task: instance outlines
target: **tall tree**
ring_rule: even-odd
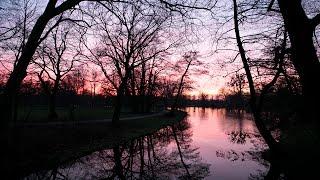
[[[33,61],[37,66],[39,70],[37,74],[44,92],[48,95],[48,115],[49,119],[53,119],[58,117],[56,110],[56,96],[60,87],[60,83],[67,74],[72,71],[76,63],[79,59],[78,55],[80,54],[76,47],[71,44],[77,44],[74,39],[75,35],[70,26],[61,26],[48,35],[51,37],[45,40],[39,48],[38,52],[36,54],[37,58]]]
[[[248,58],[245,51],[241,37],[239,28],[238,9],[238,5],[237,0],[233,0],[233,6],[234,14],[233,12],[234,26],[234,30],[236,37],[237,44],[239,49],[240,58],[241,58],[246,75],[249,86],[250,95],[250,99],[249,103],[254,117],[255,123],[260,133],[266,142],[270,149],[274,152],[279,153],[279,146],[277,142],[274,138],[271,133],[267,128],[262,118],[261,113],[261,108],[263,101],[263,97],[270,89],[276,82],[281,72],[279,67],[276,73],[270,82],[264,86],[265,87],[261,90],[260,97],[258,95],[255,86],[252,73],[250,69],[250,64],[249,66]],[[282,65],[283,58],[284,54],[283,52],[285,47],[286,42],[286,38],[285,36],[282,51],[280,57],[274,57],[278,59],[277,67]]]
[[[185,77],[186,78],[191,67],[197,65],[198,67],[201,63],[198,59],[198,52],[192,51],[185,53],[182,58],[182,60],[178,61],[179,62],[175,65],[181,69],[183,69],[183,72],[180,78],[177,89],[176,95],[171,107],[171,111],[172,113],[176,110],[178,103],[178,101],[182,93],[185,81]],[[183,65],[186,67],[181,67]]]
[[[136,3],[135,5],[126,5],[112,6],[103,4],[103,7],[109,10],[108,12],[101,13],[96,20],[98,25],[99,38],[101,42],[97,47],[96,53],[90,50],[94,63],[98,65],[106,78],[116,91],[114,110],[112,121],[114,124],[118,124],[122,103],[123,95],[129,95],[130,86],[129,85],[130,79],[135,79],[134,78],[135,69],[141,65],[155,58],[157,59],[161,56],[164,56],[175,44],[175,42],[166,44],[160,39],[164,37],[165,32],[163,28],[166,24],[170,14],[152,8],[146,9],[143,4]],[[135,92],[135,85],[133,84],[131,88],[131,92]],[[130,81],[134,84],[134,80]]]
[[[51,26],[45,33],[45,30],[49,21],[60,14],[72,8],[76,5],[82,1],[80,0],[69,0],[62,3],[58,5],[57,0],[53,0],[48,2],[42,14],[39,16],[30,32],[30,33],[24,45],[21,50],[21,54],[18,59],[16,65],[10,75],[7,82],[6,81],[6,86],[3,99],[1,105],[2,105],[1,109],[4,110],[4,117],[5,121],[1,122],[5,125],[1,127],[7,126],[6,123],[12,119],[12,114],[11,114],[19,87],[22,81],[26,75],[27,69],[38,46],[46,37],[50,32],[54,28],[59,25],[60,22],[68,20],[68,18],[60,17],[53,26]]]
[[[300,81],[301,81],[304,99],[304,108],[305,106],[304,120],[310,119],[314,121],[318,121],[317,105],[315,106],[312,102],[320,102],[320,86],[315,86],[316,83],[320,81],[320,64],[319,60],[317,56],[316,49],[314,45],[313,36],[316,28],[320,23],[320,13],[316,14],[313,18],[309,18],[306,13],[301,0],[277,0],[283,18],[285,27],[288,31],[289,36],[291,45],[291,52],[292,56],[291,59],[300,77]],[[271,0],[269,7],[272,11],[272,7],[275,0]]]

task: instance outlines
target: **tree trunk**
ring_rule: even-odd
[[[138,141],[139,147],[140,163],[140,170],[139,179],[143,179],[144,173],[145,162],[144,157],[144,137],[140,138]]]
[[[7,82],[5,87],[4,92],[1,96],[0,103],[0,113],[2,117],[0,124],[1,127],[0,132],[1,143],[4,147],[4,152],[5,160],[1,164],[5,166],[5,174],[2,174],[4,178],[8,177],[14,174],[10,174],[13,170],[10,165],[15,161],[10,161],[10,157],[13,156],[11,148],[13,148],[14,143],[11,135],[13,132],[10,125],[11,122],[14,121],[15,115],[15,110],[17,94],[19,93],[19,89],[22,82],[25,77],[28,66],[38,46],[39,40],[44,31],[47,24],[55,15],[53,11],[57,2],[56,0],[50,0],[47,5],[43,13],[37,20],[32,30],[24,47],[21,52],[21,55],[18,60],[16,65],[13,70]],[[74,6],[79,1],[70,1],[72,6],[68,4],[62,8],[68,9]]]
[[[178,139],[175,128],[172,126],[171,129],[172,127],[173,136],[175,140],[177,147],[180,159],[182,164],[186,171],[188,179],[189,178],[191,178],[191,176],[187,165],[184,161],[182,152],[180,144],[178,140]]]
[[[301,0],[278,0],[278,2],[282,16],[283,16],[285,26],[288,31],[289,36],[291,44],[291,60],[300,77],[300,81],[301,81],[304,99],[304,121],[308,120],[318,121],[318,115],[317,111],[318,107],[309,102],[320,102],[320,86],[317,85],[320,79],[320,63],[316,53],[313,40],[313,33],[315,29],[315,25],[307,16],[301,4]]]
[[[122,106],[122,98],[124,90],[121,88],[120,90],[120,87],[117,91],[117,94],[115,98],[114,109],[112,120],[112,124],[115,125],[117,125],[119,122],[120,114]]]
[[[50,119],[54,119],[58,118],[58,116],[56,112],[56,96],[53,92],[53,94],[49,95],[48,108],[49,112],[48,110],[48,118]]]
[[[117,95],[116,96],[114,106],[115,106],[112,119],[112,124],[114,125],[118,125],[121,111],[122,105],[122,100],[124,93],[125,90],[127,85],[128,75],[126,75],[123,79],[117,91]]]
[[[49,102],[48,106],[49,110],[48,118],[50,119],[54,119],[58,118],[58,116],[56,112],[56,95],[58,91],[59,86],[61,77],[60,72],[59,73],[56,78],[54,82],[54,85],[50,95],[49,96]]]
[[[182,92],[183,84],[185,76],[186,76],[192,61],[191,59],[188,63],[186,68],[182,76],[181,77],[179,84],[179,85],[176,97],[171,107],[171,113],[173,114],[177,107],[179,98]]]
[[[29,64],[34,54],[36,49],[38,46],[39,40],[47,24],[51,18],[50,14],[52,9],[52,5],[50,2],[43,14],[39,17],[31,32],[27,42],[21,53],[21,55],[8,80],[6,84],[5,90],[4,92],[5,100],[3,103],[5,119],[7,121],[12,121],[12,112],[17,92],[18,93],[21,83],[26,75],[26,71]]]
[[[114,168],[116,175],[120,178],[118,179],[125,180],[125,177],[123,172],[123,168],[121,160],[122,153],[120,152],[120,148],[121,147],[117,146],[113,148],[114,158],[115,166]]]
[[[271,151],[278,151],[277,144],[277,143],[271,134],[271,133],[266,127],[262,120],[261,116],[260,109],[257,108],[257,97],[256,92],[254,86],[254,84],[250,69],[243,45],[241,39],[240,33],[239,31],[238,18],[237,1],[233,0],[234,10],[234,24],[237,43],[239,50],[240,55],[246,74],[249,85],[250,93],[250,106],[254,117],[255,123],[259,132],[269,147]]]
[[[146,108],[145,107],[146,103],[146,99],[145,95],[146,95],[145,89],[145,85],[146,73],[145,62],[143,62],[141,68],[141,75],[139,92],[140,106],[140,110],[138,111],[142,112],[146,112]]]

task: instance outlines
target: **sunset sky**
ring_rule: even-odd
[[[199,13],[194,15],[197,19],[193,20],[194,25],[187,28],[188,34],[184,34],[185,41],[182,46],[175,49],[172,56],[168,58],[173,62],[179,60],[183,54],[188,51],[198,51],[199,55],[198,59],[204,63],[202,68],[208,71],[207,75],[199,73],[188,75],[193,82],[193,89],[184,93],[191,95],[198,95],[201,93],[212,95],[217,95],[220,88],[224,87],[228,78],[228,73],[233,69],[229,67],[225,62],[229,59],[233,57],[232,51],[217,51],[217,44],[213,43],[217,37],[215,37],[215,33],[219,24],[215,19],[214,21],[207,12]],[[96,47],[99,43],[97,39],[99,38],[94,36],[95,33],[89,30],[88,37],[88,45],[92,48]],[[2,61],[2,71],[6,71],[12,69],[12,64]],[[88,68],[99,72],[100,68],[96,66],[89,65]],[[90,84],[85,87],[90,91]],[[10,54],[11,58],[6,59],[12,59],[14,55]],[[96,89],[99,91],[99,84]],[[38,11],[42,7],[38,6]],[[29,72],[33,71],[31,67]],[[101,79],[103,79],[103,75],[101,74]],[[42,1],[39,1],[41,5]],[[8,70],[5,70],[6,67]]]
[[[185,41],[182,46],[175,49],[174,55],[170,56],[169,59],[174,62],[178,60],[184,52],[190,51],[198,51],[200,55],[198,59],[204,63],[203,67],[209,72],[206,74],[190,74],[190,77],[193,81],[193,90],[185,93],[192,95],[197,95],[201,93],[205,93],[211,95],[217,95],[220,89],[224,87],[232,74],[236,71],[241,69],[243,65],[239,62],[239,58],[233,61],[237,54],[237,47],[234,40],[233,23],[230,19],[232,16],[232,9],[230,6],[230,1],[219,1],[217,5],[220,7],[218,11],[213,12],[213,14],[206,12],[198,12],[191,15],[194,17],[193,21],[186,22],[194,25],[186,27]],[[240,27],[241,29],[241,33],[245,39],[247,35],[258,33],[277,24],[277,21],[270,22],[266,17],[266,20],[257,23],[253,26]],[[261,52],[260,50],[261,44],[251,44],[249,49],[255,49],[254,53],[248,51],[248,54],[252,56],[261,56]],[[95,40],[95,37],[89,37],[87,43],[92,45],[92,47],[100,43]],[[39,0],[38,11],[42,8],[41,2],[47,2]],[[95,70],[100,71],[99,67],[92,66],[88,66]],[[175,28],[175,31],[182,32],[183,30]],[[10,65],[3,63],[7,67],[10,71]],[[91,32],[90,36],[94,36],[94,32]],[[171,36],[172,39],[180,37]],[[178,24],[177,27],[183,26]],[[249,51],[248,46],[245,46]],[[1,67],[3,72],[5,70]]]

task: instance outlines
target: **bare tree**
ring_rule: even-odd
[[[36,16],[36,11],[37,9],[35,3],[31,0],[21,0],[17,1],[3,1],[3,7],[0,11],[0,20],[2,25],[0,28],[0,47],[1,53],[0,58],[1,70],[6,72],[8,75],[6,82],[10,79],[10,74],[14,69],[17,65],[19,59],[22,53],[22,50],[25,46],[28,38],[30,34],[30,29],[34,22],[33,21]],[[16,101],[16,97],[13,97],[10,105],[8,104],[3,107],[1,107],[0,111],[3,110],[4,115],[11,115],[12,120],[16,120],[17,114],[17,103],[11,103]],[[5,85],[3,92],[1,95],[1,105],[6,102],[6,97],[5,99],[7,85]],[[10,110],[6,111],[8,107]],[[6,117],[5,120],[9,120]],[[16,94],[20,91],[18,90]]]
[[[33,62],[38,66],[39,70],[37,75],[41,83],[42,88],[48,97],[48,117],[51,119],[57,118],[58,116],[56,112],[56,96],[60,87],[60,83],[67,74],[72,71],[74,67],[79,60],[79,50],[72,44],[77,44],[74,37],[75,35],[70,26],[61,26],[56,29],[50,34],[48,39],[44,41],[37,52],[37,58]]]
[[[199,66],[202,63],[197,59],[198,53],[199,52],[191,51],[186,53],[185,53],[180,61],[177,62],[176,67],[180,68],[179,69],[183,68],[183,72],[181,76],[179,81],[175,98],[173,103],[171,107],[171,112],[173,112],[176,110],[178,102],[178,100],[180,97],[182,93],[185,81],[185,79],[191,67],[197,65],[195,66]],[[182,68],[181,66],[183,65],[186,67]]]
[[[313,36],[315,32],[316,28],[320,23],[320,14],[319,12],[311,18],[308,17],[305,9],[303,8],[301,0],[295,0],[291,1],[287,0],[278,0],[279,10],[278,10],[282,15],[285,27],[288,31],[289,36],[291,45],[291,51],[292,55],[291,60],[295,67],[299,75],[302,86],[303,93],[305,101],[304,104],[305,110],[304,116],[313,121],[318,122],[317,106],[314,106],[314,104],[310,104],[310,102],[320,102],[320,93],[319,95],[320,87],[313,85],[320,80],[320,63],[315,49]],[[278,11],[273,8],[275,0],[271,0],[269,7],[269,11]]]
[[[129,89],[130,95],[132,98],[132,109],[136,112],[150,112],[151,108],[154,103],[153,98],[158,95],[157,94],[159,78],[159,76],[164,67],[165,61],[162,56],[160,59],[159,57],[155,57],[150,60],[151,61],[142,62],[141,65],[134,68],[132,75],[129,80],[129,85],[130,83]]]
[[[1,138],[3,138],[10,147],[12,142],[10,139],[10,122],[15,119],[16,110],[16,99],[21,83],[27,74],[27,69],[38,46],[42,42],[52,29],[54,29],[61,22],[63,18],[59,18],[60,20],[52,26],[45,32],[48,22],[55,17],[65,11],[72,8],[81,1],[75,0],[69,0],[62,3],[58,5],[56,0],[49,0],[42,14],[36,20],[32,19],[32,23],[28,24],[25,19],[22,24],[29,25],[33,25],[33,27],[30,27],[30,32],[25,31],[23,30],[22,42],[22,46],[19,47],[19,56],[16,60],[15,65],[6,83],[5,89],[3,94],[1,94],[1,114],[3,114],[3,119],[1,122],[2,133]],[[7,159],[3,161],[8,164],[9,162]],[[7,173],[11,174],[8,170]]]
[[[2,122],[5,124],[9,123],[12,119],[12,110],[14,106],[15,98],[20,86],[21,82],[25,77],[27,73],[27,69],[34,55],[37,48],[41,43],[50,33],[54,29],[62,22],[67,21],[76,23],[82,20],[73,20],[71,17],[72,12],[69,12],[65,17],[63,13],[73,8],[77,5],[84,0],[68,0],[60,3],[56,0],[50,0],[46,5],[43,12],[35,19],[32,21],[34,22],[33,27],[30,28],[30,32],[24,44],[21,48],[21,52],[18,59],[16,64],[9,77],[6,83],[5,91],[3,95],[3,99],[1,103],[1,110],[3,110],[5,117],[6,122]],[[56,21],[51,24],[49,21]],[[48,27],[49,23],[51,26]],[[2,126],[6,127],[7,125]]]
[[[243,94],[243,91],[245,83],[245,74],[239,74],[237,71],[235,75],[231,77],[230,81],[228,83],[229,86],[233,88],[234,88],[234,92],[240,96],[244,95]]]
[[[278,144],[264,123],[261,114],[261,109],[263,102],[264,96],[277,81],[280,75],[283,62],[285,54],[286,42],[286,34],[285,36],[279,54],[276,54],[274,58],[275,58],[277,70],[270,82],[265,85],[262,89],[259,97],[257,93],[249,63],[247,55],[242,42],[239,28],[238,9],[238,5],[236,0],[233,0],[234,17],[234,29],[236,37],[237,44],[239,49],[239,52],[247,78],[250,94],[250,99],[249,103],[253,114],[256,125],[260,133],[268,145],[270,149],[274,152],[279,153],[279,149]]]
[[[79,67],[75,67],[71,72],[66,75],[62,82],[64,89],[75,94],[77,94],[79,95],[84,93],[85,92],[86,78],[87,74],[85,69],[81,66],[77,66]]]
[[[31,0],[22,0],[20,1],[4,1],[4,8],[0,10],[0,21],[2,25],[0,28],[0,48],[2,52],[5,56],[1,58],[1,62],[2,68],[6,69],[10,73],[16,65],[24,47],[27,39],[30,33],[30,29],[33,23],[33,21],[36,16],[36,8],[35,3]]]
[[[97,22],[100,35],[101,46],[97,47],[96,53],[90,51],[95,63],[100,67],[105,77],[116,91],[114,114],[112,119],[114,124],[118,123],[121,109],[121,102],[124,95],[129,95],[129,85],[130,79],[134,79],[134,70],[141,65],[153,59],[157,59],[167,53],[170,48],[174,47],[175,42],[165,46],[164,41],[160,39],[164,32],[162,29],[169,17],[168,14],[164,14],[156,9],[144,9],[143,4],[136,3],[135,5],[129,5],[109,6],[104,4],[103,6],[109,10],[109,11],[100,15]],[[135,92],[134,81],[131,81],[133,85],[130,91]]]

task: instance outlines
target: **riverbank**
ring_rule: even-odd
[[[177,111],[173,117],[166,114],[153,117],[147,117],[139,119],[121,120],[118,127],[113,127],[110,122],[101,123],[77,124],[70,126],[57,126],[25,127],[18,127],[14,130],[16,133],[14,139],[15,144],[12,162],[15,169],[20,172],[17,176],[22,176],[35,171],[36,170],[53,168],[60,164],[66,163],[73,159],[89,154],[92,152],[103,149],[111,148],[116,145],[123,143],[135,138],[149,134],[162,128],[176,123],[184,119],[187,115],[187,113],[182,111]]]
[[[58,117],[53,119],[48,119],[48,106],[33,106],[27,108],[19,107],[18,110],[17,119],[16,123],[37,123],[60,122],[64,122],[71,123],[81,121],[95,121],[105,119],[111,119],[113,115],[113,107],[57,107],[56,112]],[[129,111],[125,111],[120,113],[120,118],[125,118],[152,114],[154,113],[133,113]]]

